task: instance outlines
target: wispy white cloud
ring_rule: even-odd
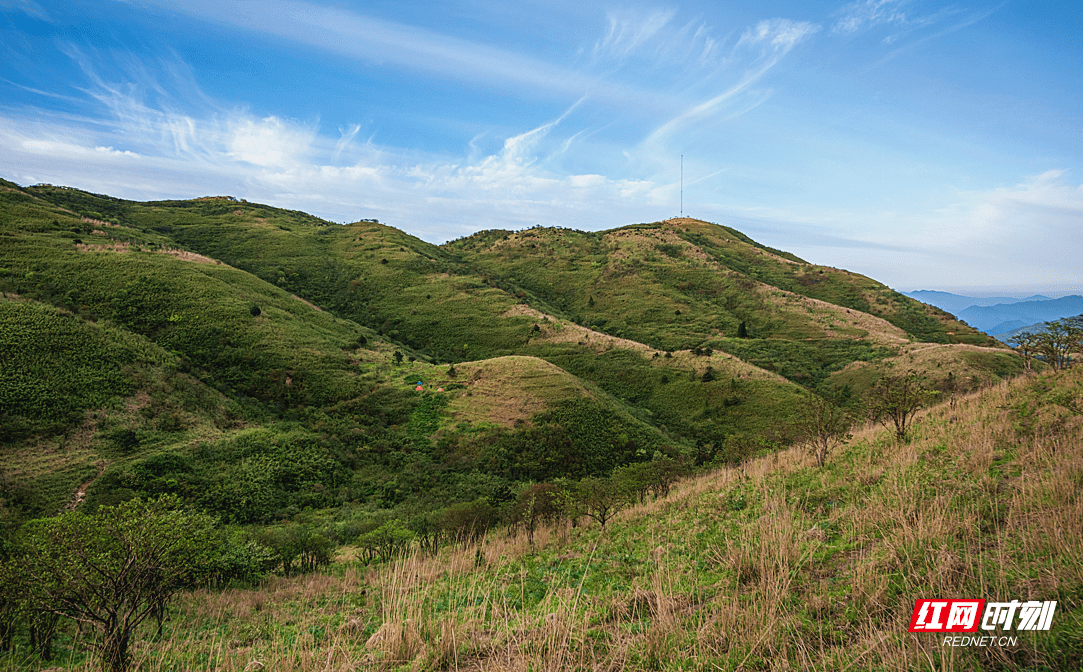
[[[1031,177],[1013,186],[983,191],[962,193],[960,203],[944,212],[938,234],[941,246],[931,248],[930,253],[947,250],[955,253],[961,262],[959,269],[938,269],[941,276],[956,275],[961,286],[1004,285],[1043,287],[1079,293],[1083,286],[1083,241],[1078,234],[1083,228],[1083,185],[1069,179],[1068,172],[1061,170],[1051,170]]]
[[[593,97],[624,103],[634,100],[645,102],[650,98],[646,93],[564,66],[512,51],[418,27],[382,19],[334,6],[325,6],[302,0],[262,0],[259,4],[241,0],[192,0],[182,3],[160,0],[122,0],[132,4],[158,7],[166,11],[183,13],[196,18],[266,35],[271,35],[322,50],[386,67],[400,68],[420,75],[458,82],[491,90],[495,86],[512,88],[517,94],[538,97],[557,95],[579,97],[589,92]]]
[[[274,116],[256,120],[244,118],[230,122],[228,130],[228,156],[254,165],[271,168],[285,168],[306,162],[311,151],[315,133],[313,129],[305,128],[296,124],[289,124]]]
[[[842,7],[837,13],[838,19],[832,28],[832,33],[843,34],[851,34],[877,26],[885,24],[904,24],[908,22],[907,14],[902,9],[910,0],[859,0]]]
[[[980,191],[959,192],[952,202],[920,212],[863,213],[865,228],[853,213],[838,213],[813,227],[820,233],[810,239],[799,231],[796,240],[808,239],[792,250],[812,258],[833,258],[839,266],[864,273],[899,289],[939,288],[1028,287],[1080,293],[1083,288],[1083,241],[1077,233],[1083,229],[1083,186],[1069,179],[1067,171],[1053,170],[1028,178],[1013,186]]]
[[[739,96],[744,94],[801,41],[820,30],[820,26],[806,22],[798,22],[785,19],[774,19],[761,22],[745,31],[737,42],[733,50],[736,55],[747,53],[752,57],[749,65],[739,80],[712,97],[689,108],[660,126],[649,136],[645,144],[650,145],[696,122],[725,119],[747,112],[766,100],[769,92],[763,92],[740,101]]]
[[[109,155],[120,155],[134,157],[138,157],[138,154],[129,150],[117,150],[112,147],[98,146],[94,148],[95,151]]]
[[[677,11],[671,8],[649,10],[625,9],[607,12],[605,33],[594,45],[590,52],[593,63],[605,66],[627,66],[632,62],[637,69],[681,68],[670,76],[681,73],[686,76],[697,71],[716,69],[729,62],[723,50],[724,38],[717,35],[713,29],[701,20],[693,19],[680,24],[675,21]]]
[[[759,22],[756,26],[746,29],[737,43],[735,50],[757,47],[762,48],[764,54],[780,58],[792,49],[797,44],[808,36],[820,30],[820,26],[807,22],[800,22],[779,18]]]
[[[211,104],[194,113],[161,108],[174,102],[168,86],[117,82],[101,77],[95,56],[73,52],[88,72],[87,95],[107,112],[104,117],[79,118],[30,109],[25,116],[0,115],[0,174],[22,182],[47,181],[135,199],[173,198],[226,193],[285,207],[302,209],[338,222],[374,216],[435,242],[493,225],[516,228],[562,221],[613,226],[637,219],[660,200],[652,181],[613,179],[596,174],[565,174],[547,169],[547,158],[586,133],[577,128],[556,138],[548,137],[571,117],[584,100],[579,100],[553,120],[506,138],[497,152],[486,153],[464,146],[462,157],[443,157],[354,142],[361,125],[352,125],[334,135],[323,135],[317,126],[275,116],[258,117],[240,109]]]
[[[926,43],[971,26],[983,20],[998,11],[1008,3],[1006,1],[980,12],[966,13],[959,19],[947,26],[896,48],[872,65],[874,68],[910,50],[917,48]],[[952,8],[947,8],[933,16],[927,17],[923,21],[913,23],[913,27],[902,32],[890,35],[884,39],[885,44],[894,44],[904,34],[918,27],[930,26],[939,22],[943,19],[960,14],[960,12]]]
[[[670,23],[676,12],[672,9],[667,10],[656,10],[643,14],[631,10],[613,11],[607,14],[608,27],[605,36],[596,43],[593,52],[596,57],[607,58],[624,58],[651,41],[664,27]]]
[[[337,161],[343,150],[347,148],[354,139],[360,130],[360,125],[356,124],[344,130],[340,129],[340,140],[336,143],[333,155],[333,159]]]
[[[866,32],[878,28],[885,28],[890,31],[881,40],[886,45],[894,45],[910,34],[951,21],[949,27],[939,29],[935,34],[927,35],[903,47],[908,48],[929,40],[937,38],[978,22],[1007,4],[1006,0],[995,6],[978,11],[969,11],[953,5],[942,6],[924,11],[919,10],[903,11],[914,4],[914,0],[859,0],[843,7],[835,14],[838,18],[832,28],[832,34],[848,35]]]
[[[1065,245],[1081,252],[1075,259],[1083,259],[1083,241],[1079,241],[1078,231],[1083,230],[1083,185],[1075,185],[1067,180],[1067,172],[1063,170],[1051,170],[1030,178],[1012,188],[1002,188],[966,195],[971,205],[967,231],[979,237],[1000,241],[1010,246],[1012,240],[1025,239],[1045,242],[1043,254],[1057,255]],[[1076,264],[1082,274],[1083,265]]]

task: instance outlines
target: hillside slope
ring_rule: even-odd
[[[525,481],[606,473],[617,464],[685,454],[700,464],[731,460],[785,444],[793,434],[789,424],[810,389],[854,403],[882,372],[905,365],[974,387],[997,381],[1021,368],[1009,350],[973,356],[971,349],[999,345],[945,315],[858,275],[806,263],[793,255],[763,247],[733,229],[687,219],[588,233],[563,229],[485,232],[438,247],[371,220],[339,226],[302,213],[221,197],[141,203],[47,185],[25,188],[5,181],[0,186],[0,290],[38,308],[5,307],[19,330],[66,311],[82,336],[57,332],[47,366],[4,370],[4,387],[44,389],[84,363],[70,354],[93,333],[163,358],[144,364],[136,354],[99,360],[102,397],[77,395],[58,413],[15,408],[4,421],[12,456],[60,450],[70,436],[80,435],[89,451],[63,481],[73,494],[85,482],[89,504],[172,490],[216,507],[228,520],[260,521],[282,511],[354,501],[385,507],[477,499]],[[161,381],[183,379],[197,387],[206,407],[202,412],[120,413],[109,409],[143,409],[148,379],[164,398],[161,408],[188,409],[185,392]],[[226,474],[236,488],[267,488],[260,506],[239,509],[227,495],[209,498]],[[305,480],[285,476],[312,452],[323,456]],[[216,467],[236,459],[269,465],[266,470],[233,471]],[[914,356],[926,340],[957,356]],[[62,488],[53,488],[38,512],[63,505]],[[15,468],[16,489],[38,479]],[[95,413],[109,420],[87,424]],[[302,494],[318,485],[319,497]]]
[[[144,670],[191,667],[211,655],[222,670],[290,667],[294,669],[535,670],[719,670],[986,669],[1076,670],[1083,666],[1083,547],[1078,530],[1083,511],[1083,369],[1014,380],[924,412],[907,443],[897,441],[892,431],[866,427],[820,467],[810,455],[793,449],[680,482],[669,496],[631,507],[601,529],[596,523],[543,525],[530,539],[523,529],[490,536],[483,542],[361,566],[349,552],[322,575],[276,579],[259,588],[222,592],[203,589],[182,598],[162,637],[146,643],[138,652]],[[946,646],[944,633],[907,633],[916,600],[923,598],[1056,601],[1049,630],[1019,631],[1019,611],[1011,627],[976,633],[994,638],[988,645]]]
[[[481,371],[470,381],[449,381],[447,392],[414,392],[415,381],[438,382],[449,372],[419,358],[410,348],[233,266],[184,248],[146,221],[140,226],[127,215],[134,204],[57,189],[63,207],[15,187],[0,191],[0,325],[2,436],[0,440],[0,499],[26,517],[53,513],[79,495],[92,507],[137,495],[179,494],[232,521],[262,522],[303,509],[366,500],[383,507],[424,500],[445,503],[484,497],[519,478],[593,475],[662,450],[674,453],[689,447],[636,416],[610,395],[557,370],[538,391],[535,366]],[[557,430],[576,420],[578,412],[607,419],[565,449],[568,468],[519,475],[491,464],[476,478],[483,454],[476,448],[495,439],[521,443],[523,431]],[[509,410],[491,400],[521,398],[534,387],[530,402]],[[389,487],[403,470],[403,455],[410,454],[409,482]],[[607,434],[630,437],[618,445]]]

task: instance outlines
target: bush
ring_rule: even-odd
[[[630,502],[631,491],[628,483],[618,479],[589,477],[582,480],[572,489],[564,495],[566,511],[574,518],[585,515],[597,521],[604,530],[608,521],[620,511],[627,507]]]
[[[388,562],[396,555],[406,552],[415,535],[412,531],[403,526],[399,520],[395,519],[384,524],[372,531],[359,536],[356,543],[363,553],[365,560],[370,562],[376,559]]]
[[[512,525],[521,525],[527,530],[529,538],[533,543],[533,534],[537,526],[542,523],[555,523],[563,513],[562,504],[562,491],[559,486],[547,483],[542,483],[530,486],[520,494],[512,510]]]
[[[216,539],[213,518],[183,511],[176,498],[164,497],[154,501],[135,500],[113,507],[102,507],[91,517],[75,510],[50,519],[33,521],[23,527],[15,563],[21,577],[22,597],[31,608],[75,620],[97,632],[95,646],[111,672],[124,672],[129,667],[128,646],[139,625],[149,616],[162,613],[168,600],[178,591],[196,583],[207,571]]]
[[[898,439],[904,441],[916,413],[934,400],[938,393],[924,387],[921,377],[914,370],[903,374],[889,375],[882,377],[870,391],[867,398],[867,405],[870,416],[885,426],[894,428]]]
[[[464,545],[480,541],[496,521],[496,512],[489,503],[482,499],[472,502],[454,504],[445,509],[444,518],[444,525],[445,533],[453,540]]]
[[[848,412],[815,395],[811,395],[795,422],[795,431],[799,441],[814,455],[819,466],[823,467],[828,456],[833,449],[851,438],[850,429],[853,424],[853,419]]]
[[[216,554],[209,563],[207,569],[207,583],[220,588],[235,585],[250,586],[256,584],[278,565],[279,559],[273,550],[262,545],[254,539],[244,539],[237,534],[226,537],[221,543]]]

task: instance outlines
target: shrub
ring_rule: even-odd
[[[572,489],[564,495],[566,509],[572,518],[584,515],[596,520],[604,530],[608,521],[620,511],[628,506],[630,499],[629,483],[618,479],[589,477],[582,480]]]
[[[811,395],[795,422],[795,430],[799,440],[816,459],[819,466],[824,466],[828,455],[836,447],[851,438],[850,430],[854,420],[845,410],[835,406],[818,396]]]
[[[445,511],[444,520],[444,531],[455,541],[464,545],[480,541],[495,522],[495,511],[491,505],[484,500],[478,500],[474,502],[468,502],[450,505]]]
[[[396,519],[384,524],[372,531],[361,535],[357,541],[357,545],[364,553],[366,560],[370,561],[378,558],[384,562],[390,561],[392,557],[406,550],[414,536],[412,531],[404,527],[400,521]]]
[[[934,400],[938,393],[924,387],[920,376],[914,370],[903,374],[883,376],[868,393],[867,404],[870,416],[886,427],[893,427],[899,440],[904,440],[916,413]]]
[[[545,522],[554,523],[562,514],[561,501],[561,490],[559,486],[547,483],[543,483],[530,486],[520,494],[517,501],[512,510],[512,523],[523,526],[527,530],[529,538],[533,543],[533,534],[538,524]]]
[[[75,510],[54,518],[33,521],[24,527],[16,564],[21,573],[24,598],[30,606],[44,612],[72,618],[97,632],[95,646],[110,671],[124,672],[129,665],[128,646],[137,628],[149,615],[160,614],[174,593],[194,583],[205,572],[215,541],[213,518],[180,510],[177,498],[164,497],[154,501],[135,500],[113,507],[102,507],[91,517]]]

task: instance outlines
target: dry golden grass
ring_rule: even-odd
[[[575,343],[601,353],[616,349],[624,349],[636,351],[647,357],[661,356],[664,352],[637,341],[613,336],[569,322],[564,322],[523,304],[517,304],[508,310],[503,317],[526,315],[536,318],[541,330],[532,340],[548,343]],[[784,383],[789,383],[783,376],[755,366],[725,352],[714,352],[710,358],[693,355],[691,350],[672,351],[670,358],[665,359],[665,366],[693,369],[704,369],[709,364],[721,373],[752,380],[767,380]]]
[[[813,315],[812,324],[822,331],[822,337],[844,339],[863,339],[873,344],[896,348],[901,348],[910,342],[906,332],[882,318],[857,310],[851,309],[777,288],[761,283],[757,289],[767,302],[781,312],[795,312]]]
[[[81,252],[113,252],[122,254],[129,252],[132,248],[128,242],[110,240],[109,242],[93,244],[76,243],[75,248]],[[95,230],[94,233],[104,235],[108,235],[104,232]]]
[[[214,259],[195,253],[186,250],[175,248],[157,248],[156,252],[169,255],[183,261],[188,261],[196,263],[215,264],[222,263]]]
[[[454,378],[447,376],[444,366],[436,370],[446,375],[434,375],[426,381],[430,389],[455,383],[463,384],[465,388],[447,392],[453,396],[447,408],[453,422],[466,421],[473,423],[486,423],[510,427],[547,409],[552,402],[568,398],[594,396],[578,379],[556,366],[540,358],[525,356],[505,356],[474,362],[466,362],[455,365],[456,373]]]
[[[525,304],[516,304],[505,312],[501,317],[526,316],[535,318],[541,330],[532,340],[549,343],[577,343],[588,347],[597,352],[604,352],[614,349],[625,349],[637,351],[649,356],[661,352],[637,341],[613,336],[587,328],[572,322],[558,320],[557,318],[537,310]]]
[[[93,252],[111,252],[122,254],[134,251],[152,251],[156,253],[172,256],[180,260],[208,264],[220,264],[221,262],[200,254],[177,248],[168,247],[154,248],[150,250],[144,250],[138,246],[134,246],[127,242],[110,239],[108,242],[96,243],[76,243],[75,247],[78,251],[86,253]],[[93,234],[108,236],[108,232],[94,229]],[[117,225],[104,224],[108,226],[119,228],[129,228]]]

